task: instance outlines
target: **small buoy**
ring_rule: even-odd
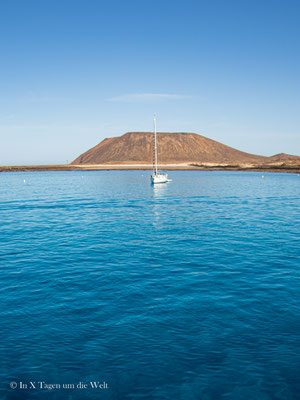
[[[24,183],[25,185],[26,181],[24,178]]]
[[[264,175],[262,175],[262,178],[264,178]]]

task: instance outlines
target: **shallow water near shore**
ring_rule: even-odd
[[[295,174],[228,172],[173,171],[168,174],[173,182],[155,187],[150,186],[150,171],[61,171],[57,172],[24,172],[0,174],[0,248],[1,270],[0,303],[0,399],[182,399],[186,400],[243,399],[299,399],[300,335],[299,273],[300,263],[300,176]],[[94,389],[89,386],[91,382],[107,382],[108,388]],[[54,390],[39,387],[39,382],[61,385]],[[29,388],[29,381],[36,382],[36,388]],[[64,384],[74,384],[74,388],[62,388]],[[28,384],[27,388],[20,389],[20,382]],[[10,388],[10,382],[16,382],[17,388]],[[76,387],[81,382],[88,387]]]

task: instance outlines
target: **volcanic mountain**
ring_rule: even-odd
[[[240,151],[228,146],[195,133],[157,133],[158,153],[158,157],[159,163],[171,164],[190,163],[236,164],[249,163],[254,164],[258,164],[290,160],[300,161],[300,157],[281,154],[271,157],[258,156]],[[72,162],[73,165],[88,164],[151,164],[153,159],[153,132],[129,132],[119,137],[107,138],[97,145],[81,155]]]

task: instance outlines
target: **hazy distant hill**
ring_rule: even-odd
[[[168,163],[172,164],[185,163],[213,163],[220,164],[249,163],[260,164],[273,162],[300,161],[300,157],[287,155],[282,153],[271,157],[258,156],[240,151],[228,146],[195,133],[157,133],[158,149],[158,158],[160,163]],[[71,164],[102,164],[109,163],[113,164],[136,163],[152,163],[153,157],[153,132],[129,132],[121,136],[106,139],[74,160]]]

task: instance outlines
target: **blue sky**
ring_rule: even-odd
[[[267,155],[283,152],[300,155],[300,43],[300,1],[254,0],[161,1],[43,0],[0,0],[0,164],[40,164],[69,162],[106,137],[119,136],[128,131],[152,131],[153,112],[157,114],[159,131],[195,132],[244,151]]]

